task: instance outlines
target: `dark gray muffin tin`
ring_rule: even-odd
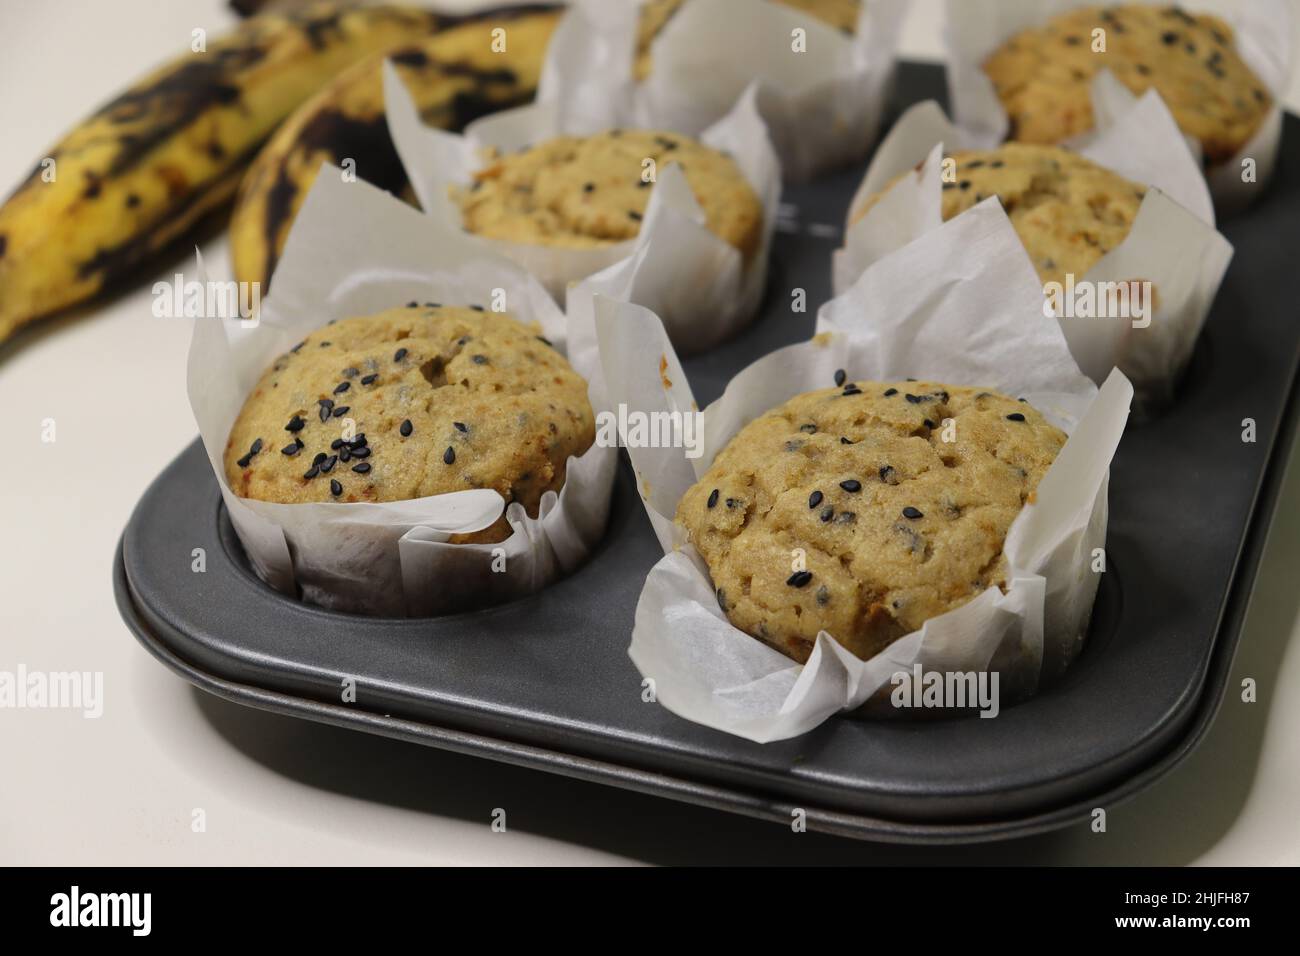
[[[1067,826],[1148,786],[1190,752],[1210,724],[1223,693],[1296,419],[1300,318],[1290,287],[1300,238],[1300,120],[1287,116],[1276,180],[1252,210],[1221,225],[1237,252],[1173,407],[1131,424],[1112,466],[1107,564],[1086,648],[1061,682],[996,718],[874,722],[841,716],[794,740],[759,746],[688,722],[641,698],[641,679],[625,653],[644,576],[661,555],[624,460],[604,542],[587,566],[539,594],[477,613],[423,620],[371,619],[323,611],[271,590],[253,575],[226,516],[202,446],[192,443],[146,491],[123,534],[113,574],[122,616],[146,648],[180,675],[214,695],[256,707],[787,823],[800,807],[812,829],[869,839],[930,843],[993,840]],[[713,401],[735,371],[778,346],[805,339],[828,292],[830,255],[861,168],[788,190],[784,201],[798,208],[799,231],[777,234],[771,294],[763,315],[733,342],[684,363],[699,402]],[[898,106],[943,94],[940,68],[905,64],[900,72]],[[808,289],[809,312],[790,313],[788,290],[797,285]],[[339,702],[344,677],[357,680],[356,703]],[[193,548],[206,549],[206,572],[191,571]],[[1241,441],[1245,418],[1256,421],[1256,443]]]

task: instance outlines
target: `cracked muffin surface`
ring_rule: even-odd
[[[594,442],[594,420],[585,381],[547,341],[509,315],[470,307],[414,304],[368,316],[347,318],[320,328],[272,363],[253,389],[232,428],[223,457],[228,485],[242,497],[279,502],[379,502],[403,500],[474,488],[494,488],[509,502],[518,501],[535,518],[542,494],[562,487],[568,456],[580,456]],[[503,514],[492,527],[453,541],[503,541],[512,531]]]
[[[952,179],[943,183],[941,212],[945,221],[993,195],[997,195],[1042,281],[1063,282],[1067,273],[1080,279],[1098,260],[1127,237],[1147,189],[1079,155],[1058,147],[1009,143],[992,150],[955,152],[949,157],[956,163]],[[883,190],[869,197],[854,213],[850,222],[858,222],[908,171],[891,181]]]
[[[1201,142],[1208,164],[1228,160],[1247,143],[1272,105],[1272,98],[1235,49],[1231,27],[1213,15],[1188,13],[1175,6],[1131,5],[1085,7],[1057,16],[1040,27],[1013,36],[982,64],[1010,120],[1009,139],[1034,143],[1055,143],[1090,130],[1094,122],[1089,88],[1096,72],[1106,68],[1136,96],[1152,88],[1157,89],[1181,129]],[[1094,51],[1094,30],[1105,30],[1105,51]]]
[[[655,183],[649,177],[647,160],[653,160],[655,179],[669,163],[678,163],[705,215],[708,229],[748,257],[758,247],[763,221],[763,205],[733,159],[684,135],[652,131],[612,129],[589,137],[557,137],[509,154],[498,155],[477,173],[470,188],[452,188],[452,199],[460,208],[464,228],[473,233],[514,242],[574,248],[601,247],[634,238],[639,232]]]
[[[802,663],[806,661],[821,629],[861,659],[869,658],[930,619],[962,605],[989,587],[1005,588],[1007,567],[1002,547],[1008,530],[1065,443],[1066,436],[1025,402],[982,389],[925,382],[844,382],[836,387],[799,395],[745,426],[724,448],[703,477],[681,498],[676,517],[709,568],[718,603],[733,625]]]

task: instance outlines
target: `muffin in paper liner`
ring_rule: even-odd
[[[615,124],[615,117],[631,115],[639,126],[697,134],[726,113],[738,95],[752,83],[759,82],[759,104],[787,180],[797,183],[864,158],[882,122],[895,67],[895,53],[907,4],[901,0],[865,0],[852,35],[845,34],[810,13],[768,0],[685,0],[651,43],[652,69],[642,83],[635,80],[636,51],[642,4],[637,0],[578,0],[560,23],[548,49],[538,93],[539,102],[554,102],[574,127],[592,130]],[[796,31],[803,31],[804,48],[796,52]]]
[[[965,132],[968,148],[988,149],[1002,141],[1009,128],[1008,117],[981,64],[1015,34],[1045,24],[1050,19],[1081,7],[1098,5],[1088,0],[946,0],[947,81],[954,120]],[[1267,88],[1273,105],[1249,141],[1230,159],[1204,170],[1215,205],[1224,214],[1242,210],[1265,191],[1275,168],[1281,137],[1283,101],[1294,64],[1294,12],[1288,0],[1248,0],[1227,16],[1216,10],[1233,30],[1237,53]],[[1090,89],[1096,132],[1102,132],[1126,113],[1136,97],[1107,70],[1100,70],[1094,78]],[[1242,181],[1243,161],[1254,161],[1254,181]],[[1086,134],[1062,145],[1075,148],[1086,145],[1093,134]],[[1200,146],[1193,138],[1184,137],[1200,164]],[[1204,3],[1180,4],[1196,12],[1208,7]]]
[[[469,233],[462,228],[461,212],[449,194],[450,188],[468,186],[484,163],[482,152],[486,146],[508,151],[558,136],[595,132],[566,124],[555,103],[544,103],[503,111],[470,124],[462,135],[424,126],[413,101],[390,62],[385,64],[385,95],[389,131],[423,210],[446,230],[459,232],[466,243],[521,264],[560,302],[578,281],[613,271],[619,276],[631,275],[645,297],[664,309],[663,318],[678,347],[693,352],[713,346],[740,329],[755,317],[766,283],[769,251],[775,226],[781,186],[780,168],[756,104],[757,88],[746,89],[728,112],[697,137],[704,145],[730,154],[761,203],[764,215],[756,249],[748,256],[706,228],[704,215],[680,167],[672,162],[660,166],[637,238],[596,248],[568,248],[506,241]],[[629,116],[614,117],[600,129],[634,126]]]
[[[1154,302],[1147,317],[1057,315],[1078,367],[1098,384],[1117,366],[1132,382],[1142,407],[1153,408],[1167,402],[1192,353],[1233,253],[1232,245],[1215,228],[1214,209],[1203,177],[1159,95],[1150,90],[1079,152],[1098,165],[1148,187],[1128,236],[1074,282],[1098,288],[1135,281],[1150,281]],[[940,227],[943,153],[976,148],[966,131],[954,126],[932,100],[906,110],[880,146],[847,212],[844,246],[833,254],[833,287],[838,295],[849,288],[864,269],[899,247]],[[862,218],[852,221],[868,197],[885,189],[896,176],[914,168],[916,176],[902,176]],[[1022,245],[1016,254],[1029,262]]]
[[[1105,542],[1109,465],[1127,421],[1132,388],[1117,370],[1099,390],[1077,368],[1058,325],[1042,315],[1040,285],[1011,225],[997,202],[987,201],[869,267],[847,291],[821,308],[815,338],[774,352],[741,371],[703,415],[703,455],[689,460],[681,448],[629,447],[643,502],[666,554],[647,577],[637,608],[629,654],[663,706],[687,719],[761,743],[805,733],[836,713],[868,704],[875,713],[894,713],[887,700],[896,676],[914,671],[998,675],[1002,703],[1025,697],[1062,672],[1082,646],[1099,580],[1097,558]],[[859,660],[822,631],[805,666],[732,626],[718,607],[708,570],[674,518],[679,499],[742,426],[795,395],[828,385],[839,368],[855,380],[890,381],[916,375],[926,381],[978,386],[1024,398],[1070,437],[1011,527],[1003,546],[1010,565],[1006,593],[994,587],[896,641],[869,660]],[[658,320],[647,309],[598,297],[595,320],[610,401],[644,412],[684,412],[695,408],[689,385]]]
[[[449,537],[487,528],[501,516],[506,501],[492,489],[474,489],[395,502],[279,503],[238,497],[228,486],[221,461],[228,434],[252,387],[272,360],[310,332],[335,319],[374,313],[417,299],[464,305],[504,298],[506,310],[524,324],[536,326],[560,351],[565,349],[565,319],[543,288],[517,265],[466,245],[458,234],[443,232],[427,217],[362,181],[345,182],[340,170],[326,164],[295,221],[259,316],[253,324],[233,316],[196,319],[186,375],[189,399],[229,515],[256,573],[272,587],[333,610],[388,616],[427,616],[490,604],[534,591],[581,565],[604,532],[617,460],[617,449],[593,444],[582,456],[569,458],[563,487],[543,494],[535,519],[516,501],[505,510],[513,534],[497,544],[452,544]]]

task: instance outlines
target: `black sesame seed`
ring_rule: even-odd
[[[344,439],[340,438],[336,438],[331,442],[330,447],[332,450],[336,450],[344,445],[345,443]]]
[[[350,382],[346,381],[342,381],[333,391],[333,394],[342,394],[350,389]]]
[[[862,390],[854,384],[850,384],[844,388],[841,394],[846,397],[862,394]]]
[[[469,306],[470,309],[477,312],[484,312],[485,308],[481,305],[474,304]]]
[[[923,425],[927,428],[934,429],[935,425],[933,421],[927,418],[923,420]]]
[[[263,446],[262,438],[255,439],[249,450],[249,455],[254,456],[260,452]]]
[[[456,344],[463,347],[467,342],[471,340],[471,336],[463,336],[458,339]]]
[[[726,597],[724,589],[719,588],[716,592],[716,598],[721,610],[726,611]]]
[[[371,449],[366,446],[351,448],[350,453],[351,457],[360,459],[369,457],[371,453]]]
[[[808,500],[808,505],[810,509],[816,508],[822,501],[824,496],[820,490],[813,491]]]
[[[304,420],[299,416],[295,414],[289,421],[285,428],[286,431],[298,433],[305,425]]]
[[[840,443],[843,445],[849,445],[856,444],[851,440],[846,437],[842,436],[840,438]]]
[[[318,466],[314,465],[307,471],[303,474],[303,478],[307,480],[315,478],[319,472]]]
[[[921,404],[926,398],[909,393],[904,395],[906,402],[913,404]]]
[[[366,445],[366,437],[364,433],[359,433],[347,444],[350,444],[353,449]]]
[[[725,501],[725,506],[729,509],[733,509],[741,503],[737,499],[728,497]]]
[[[336,497],[342,494],[343,489],[341,483],[335,479],[331,479],[330,484],[330,490],[332,495]]]
[[[536,339],[549,347],[553,347],[553,343],[545,337],[540,335],[535,337]]]
[[[378,373],[371,373],[361,378],[360,381],[363,386],[368,386],[374,384],[378,377]]]
[[[971,186],[971,182],[968,180],[963,180],[958,183],[958,188],[964,191],[968,190]]]
[[[854,493],[861,491],[861,482],[855,479],[850,479],[840,482],[840,487],[847,492]]]
[[[353,367],[345,368],[342,373],[344,377],[350,379],[356,377],[359,373],[359,369]]]
[[[834,507],[827,505],[821,512],[819,516],[822,522],[829,522],[834,515]]]
[[[719,498],[719,489],[715,488],[710,494],[707,501],[707,508],[711,509],[715,507]]]
[[[912,520],[917,520],[923,517],[923,513],[914,507],[908,506],[903,509],[902,513],[903,517]]]
[[[448,446],[443,455],[443,460],[445,464],[450,465],[454,463],[456,459],[454,447]]]
[[[480,354],[476,354],[471,357],[474,364],[483,365],[488,363],[488,358],[484,355]]]
[[[305,340],[298,343],[290,349],[290,352],[297,353],[305,344]]]
[[[330,340],[325,340],[320,343],[320,347],[325,348],[323,347],[328,347],[333,344]]]
[[[416,301],[412,300],[405,304],[407,308],[417,308],[420,304]]]
[[[296,455],[300,450],[301,446],[295,442],[286,446],[281,449],[282,454],[290,457]]]
[[[333,409],[333,417],[338,418],[343,416],[350,411],[350,406],[343,405],[345,406],[339,406]]]
[[[849,511],[843,511],[836,516],[836,523],[841,524],[850,524],[856,522],[856,513]]]
[[[433,309],[441,308],[441,303],[433,302],[425,302],[423,307]]]
[[[787,585],[797,588],[802,588],[812,581],[813,575],[810,571],[805,570],[793,573],[786,581]]]
[[[338,458],[340,462],[345,463],[349,461],[351,457],[351,449],[346,445],[339,450]]]
[[[815,434],[817,431],[817,426],[813,423],[809,423],[807,424],[801,425],[799,430],[803,433],[810,434]]]
[[[634,211],[627,211],[628,218],[634,221],[642,221],[643,217],[641,213]]]
[[[1017,413],[1011,413],[1006,416],[1007,420],[1018,422],[1023,422],[1027,420],[1022,413],[1015,412]]]
[[[894,395],[898,394],[898,390],[892,387],[888,389],[883,393],[883,397],[891,397]]]
[[[394,353],[393,360],[395,362],[401,362],[409,352],[406,348],[400,348]]]
[[[881,481],[884,482],[889,483],[895,475],[895,470],[892,466],[886,465],[880,468],[878,473]]]
[[[1174,45],[1178,40],[1178,33],[1171,31],[1167,31],[1161,35],[1162,42],[1166,45]]]
[[[404,437],[408,437],[412,434],[413,428],[412,424],[409,419],[403,421],[399,427],[400,434]]]
[[[315,466],[317,466],[324,462],[328,457],[327,453],[322,452],[314,456],[312,464]]]
[[[586,182],[583,187],[583,193],[590,193],[594,191],[596,187],[594,183],[590,182]]]
[[[837,369],[834,374],[834,382],[836,386],[842,386],[846,380],[846,371],[843,369]]]
[[[328,457],[320,463],[319,468],[322,474],[326,474],[330,472],[336,464],[338,455]]]
[[[352,471],[359,474],[367,474],[371,469],[371,465],[367,462],[362,462],[352,466]]]
[[[821,585],[816,592],[816,602],[818,606],[826,606],[830,600],[830,593],[828,587],[825,585]]]
[[[237,459],[237,463],[240,468],[247,468],[250,463],[251,457],[249,454]]]

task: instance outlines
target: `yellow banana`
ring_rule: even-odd
[[[388,133],[385,116],[381,66],[385,57],[391,58],[428,124],[456,130],[485,113],[528,102],[533,98],[550,36],[560,16],[553,8],[520,8],[476,15],[468,21],[355,65],[308,100],[280,127],[254,161],[240,187],[230,227],[231,255],[236,278],[243,282],[268,282],[293,220],[324,160],[340,166],[353,159],[358,177],[400,196],[407,188],[407,181]]]
[[[0,343],[25,323],[94,295],[108,282],[129,271],[178,236],[209,211],[230,200],[254,151],[290,112],[341,70],[372,54],[429,34],[449,19],[423,10],[398,7],[349,8],[333,3],[315,3],[298,11],[252,17],[226,36],[170,62],[98,110],[57,144],[0,208]]]

